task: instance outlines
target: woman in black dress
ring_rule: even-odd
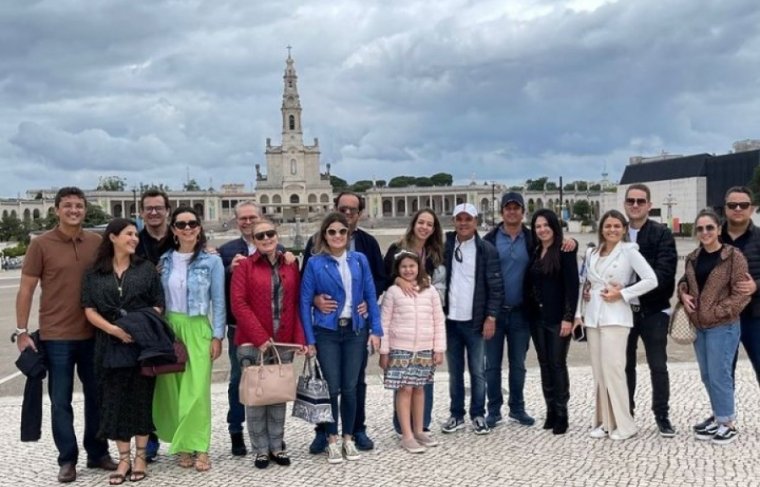
[[[159,313],[164,305],[164,298],[159,276],[153,264],[133,256],[139,240],[135,223],[129,220],[118,218],[111,221],[106,228],[94,265],[85,275],[82,291],[82,303],[88,321],[96,327],[95,367],[99,390],[100,423],[98,437],[115,440],[120,455],[118,469],[108,478],[111,485],[121,484],[129,477],[130,482],[144,479],[146,475],[145,449],[149,433],[153,431],[152,407],[155,378],[141,376],[139,366],[120,368],[105,368],[102,363],[110,340],[118,340],[124,343],[133,343],[132,337],[114,323],[123,313],[153,306]],[[131,439],[135,437],[134,466],[131,460]]]

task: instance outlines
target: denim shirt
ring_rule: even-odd
[[[302,277],[300,301],[300,314],[306,338],[308,344],[315,344],[314,327],[320,327],[332,330],[338,330],[338,318],[345,304],[346,296],[337,262],[332,256],[325,254],[318,254],[311,257],[308,261]],[[367,259],[362,253],[347,250],[347,262],[351,271],[352,283],[352,323],[354,331],[358,331],[368,326],[372,335],[383,336],[374,281]],[[337,309],[331,313],[323,313],[313,306],[313,298],[319,294],[327,294],[337,301]],[[359,315],[357,308],[363,301],[367,303],[367,316]]]
[[[221,258],[217,255],[211,255],[202,250],[193,262],[189,263],[187,281],[187,311],[189,316],[207,316],[210,312],[214,338],[223,339],[225,331],[226,315],[224,292],[224,284],[225,280],[224,269]],[[168,282],[172,269],[172,255],[175,250],[170,250],[161,256],[159,263],[161,270],[161,281],[165,291],[167,310],[171,305],[168,289]]]

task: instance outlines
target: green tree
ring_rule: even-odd
[[[330,183],[334,190],[335,189],[343,189],[348,187],[348,182],[345,180],[339,177],[334,175],[330,175]]]
[[[88,204],[84,222],[84,227],[91,227],[104,224],[109,222],[112,217],[108,214],[98,205],[92,204]]]
[[[388,187],[394,188],[407,187],[415,184],[416,177],[404,176],[398,176],[391,179],[388,184]]]
[[[382,179],[378,180],[376,180],[375,183],[378,188],[381,188],[386,187],[387,183],[387,181]]]
[[[527,189],[530,191],[543,191],[546,183],[549,177],[542,177],[536,180],[528,179],[526,182]]]
[[[564,188],[562,188],[566,191],[572,191],[576,190],[576,184],[577,186],[577,190],[580,191],[586,191],[588,187],[588,183],[585,181],[578,180],[570,183],[565,184]]]
[[[201,191],[201,189],[199,185],[195,179],[190,179],[190,180],[183,184],[183,191]]]
[[[589,186],[588,190],[590,191],[594,191],[596,192],[601,191],[601,184],[594,184],[590,186]]]
[[[440,172],[442,173],[437,173],[433,175],[429,178],[432,182],[434,186],[451,186],[453,183],[453,178],[451,174]]]
[[[585,224],[591,220],[592,211],[590,203],[586,200],[577,200],[573,205],[572,209],[573,219],[580,220]]]
[[[369,189],[373,187],[372,181],[368,180],[359,180],[350,186],[351,190],[358,193],[364,193]]]
[[[0,221],[0,241],[9,241],[14,240],[19,241],[23,241],[26,236],[24,233],[24,226],[22,221],[15,215],[6,215]],[[18,239],[21,235],[22,239]]]
[[[126,186],[126,179],[122,177],[118,176],[109,176],[105,177],[100,177],[98,185],[96,190],[103,191],[124,191]]]
[[[421,187],[430,187],[435,185],[431,179],[432,178],[425,177],[416,177],[414,181],[414,185]]]
[[[157,190],[162,191],[167,193],[171,190],[169,186],[162,183],[158,184],[152,183],[149,184],[139,183],[138,194],[141,194],[148,190]]]

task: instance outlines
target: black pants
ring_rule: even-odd
[[[531,325],[531,333],[540,367],[542,388],[547,408],[547,414],[552,413],[558,417],[567,417],[567,406],[569,399],[569,378],[567,366],[567,358],[571,336],[559,337],[560,323],[548,324],[539,320]]]
[[[642,317],[642,313],[634,313],[634,325],[629,334],[626,356],[626,372],[629,395],[629,402],[631,413],[635,408],[635,401],[637,350],[638,340],[640,336],[643,343],[650,372],[652,391],[652,410],[656,418],[667,418],[669,413],[669,376],[667,368],[667,338],[669,319],[668,315],[662,311]]]

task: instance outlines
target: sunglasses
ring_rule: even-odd
[[[146,206],[148,207],[144,207],[144,209],[145,213],[149,214],[154,213],[158,214],[166,212],[166,208],[162,206]]]
[[[273,229],[271,230],[270,230],[259,232],[253,234],[254,239],[257,240],[261,241],[267,238],[271,239],[277,236],[277,231]]]
[[[347,235],[348,231],[348,229],[344,227],[345,228],[337,229],[339,230],[333,229],[331,228],[326,230],[326,234],[332,237],[336,236],[337,235],[343,236]]]
[[[633,206],[635,205],[642,206],[646,205],[648,201],[647,200],[646,198],[627,198],[626,197],[625,202],[628,206]]]
[[[195,229],[199,227],[200,223],[196,220],[193,220],[189,221],[176,221],[173,226],[177,229],[181,230],[185,230],[186,228]]]
[[[463,255],[461,249],[461,244],[459,244],[455,249],[454,253],[454,257],[457,262],[462,263],[463,261]]]
[[[746,210],[747,209],[751,206],[751,202],[726,202],[726,207],[732,210],[736,210],[738,208],[742,210]]]
[[[344,206],[340,206],[342,207],[338,207],[338,212],[345,214],[347,214],[354,215],[359,213],[359,208]]]
[[[697,226],[696,228],[696,232],[699,233],[704,233],[713,232],[718,228],[714,225],[709,225],[701,226]]]

